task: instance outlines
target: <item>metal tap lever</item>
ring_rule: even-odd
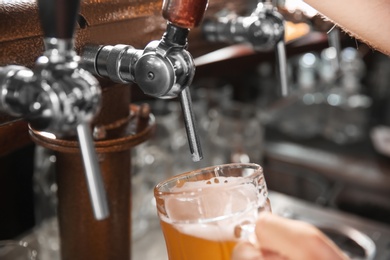
[[[203,157],[198,134],[196,130],[189,88],[195,73],[195,65],[192,57],[187,50],[187,38],[190,28],[197,26],[200,22],[207,6],[208,0],[165,0],[163,3],[163,16],[168,20],[167,29],[160,41],[152,41],[142,50],[137,50],[132,47],[127,45],[105,46],[89,46],[84,50],[83,57],[84,63],[87,68],[100,76],[107,77],[116,82],[125,83],[133,82],[137,83],[144,93],[151,96],[163,99],[179,97],[181,103],[187,134],[190,149],[193,161],[199,161]]]
[[[282,15],[278,13],[271,0],[261,0],[259,3],[257,8],[254,13],[261,12],[257,15],[261,16],[263,15],[266,17],[273,17],[274,27],[278,29],[274,31],[277,36],[275,38],[276,42],[275,47],[276,58],[278,71],[278,75],[280,80],[280,95],[285,98],[288,94],[288,84],[287,63],[286,52],[284,39],[285,31],[284,19]],[[262,11],[265,14],[261,14]]]
[[[198,26],[202,20],[208,4],[208,0],[164,0],[162,10],[163,16],[169,23],[166,33],[163,38],[168,44],[184,46],[182,52],[184,52],[187,46],[187,34],[182,34],[183,28],[191,29]],[[182,87],[182,89],[179,95],[181,105],[191,154],[192,154],[192,161],[200,161],[203,157],[202,150],[196,128],[192,105],[192,100],[190,94],[189,87],[192,81],[195,71],[195,67],[194,62],[190,54],[188,53],[189,58],[187,64],[189,72],[186,74],[187,82]]]
[[[334,48],[335,53],[335,57],[333,60],[333,66],[335,66],[335,70],[338,71],[340,70],[341,52],[340,30],[338,27],[334,26],[328,33],[328,40],[329,46],[330,48]]]
[[[277,63],[279,80],[280,80],[280,95],[283,97],[287,97],[289,92],[288,87],[288,81],[287,64],[286,53],[285,44],[284,40],[279,40],[281,41],[278,41],[275,47]]]
[[[143,54],[139,59],[135,67],[135,78],[141,89],[147,94],[160,98],[168,98],[179,97],[182,109],[184,122],[191,154],[193,161],[200,161],[203,157],[202,151],[197,131],[193,112],[192,103],[189,87],[193,79],[195,72],[195,65],[192,57],[186,49],[187,45],[187,37],[189,30],[177,26],[170,23],[168,23],[166,31],[161,41],[151,42],[145,49]]]
[[[275,51],[280,84],[280,92],[281,96],[288,96],[287,70],[286,53],[285,49],[284,36],[285,29],[283,16],[277,11],[270,1],[260,1],[255,9],[250,16],[243,17],[234,15],[229,16],[218,17],[214,20],[210,19],[204,22],[202,28],[203,34],[207,40],[214,42],[239,43],[250,43],[256,51],[271,50],[273,47]]]
[[[65,131],[76,131],[78,136],[86,174],[87,184],[95,217],[99,220],[105,219],[109,214],[107,199],[98,162],[97,156],[94,150],[92,135],[89,127],[89,123],[97,111],[100,104],[100,88],[96,79],[85,70],[79,68],[79,58],[74,51],[73,38],[80,0],[38,0],[38,4],[42,27],[44,32],[45,52],[43,56],[38,59],[37,64],[38,69],[37,76],[45,87],[57,93],[59,100],[50,104],[59,103],[54,105],[50,125],[54,130]],[[59,121],[63,124],[55,124]]]

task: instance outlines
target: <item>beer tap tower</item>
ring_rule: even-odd
[[[288,88],[286,55],[284,37],[285,29],[283,16],[276,10],[271,1],[266,0],[259,1],[255,10],[248,16],[238,16],[234,14],[226,14],[225,12],[213,19],[205,20],[202,26],[202,32],[205,38],[211,42],[240,43],[247,43],[251,44],[254,50],[258,51],[275,49],[278,71],[280,82],[280,94],[284,97],[288,95]]]
[[[129,147],[143,141],[150,132],[150,128],[135,137],[127,136],[119,140],[107,141],[102,143],[96,142],[100,148],[104,146],[107,153],[97,156],[90,129],[91,121],[99,111],[102,102],[99,82],[92,74],[80,67],[80,57],[75,54],[73,39],[80,0],[37,0],[44,37],[45,52],[38,58],[32,70],[23,66],[11,65],[0,68],[0,109],[8,114],[26,119],[29,123],[32,139],[39,144],[59,152],[57,156],[58,212],[62,259],[129,259],[130,249],[130,202]],[[112,163],[116,160],[122,160],[122,165]],[[81,177],[83,171],[88,182]],[[93,210],[87,206],[92,202]],[[73,138],[76,134],[78,141]],[[99,166],[102,166],[102,173]]]
[[[145,94],[155,97],[163,99],[173,98],[179,96],[186,128],[189,145],[193,161],[199,161],[203,157],[198,135],[196,130],[189,88],[195,73],[195,67],[193,59],[187,50],[187,37],[190,29],[198,26],[202,19],[209,0],[164,0],[162,10],[163,17],[168,21],[166,31],[161,40],[151,42],[142,50],[135,49],[131,46],[127,45],[103,46],[87,46],[84,50],[82,56],[87,69],[100,76],[107,77],[116,82],[121,83],[136,83]]]
[[[90,122],[99,109],[101,92],[98,81],[87,71],[79,67],[79,59],[73,48],[73,35],[79,2],[75,0],[70,1],[60,0],[52,1],[39,0],[38,2],[44,34],[45,53],[36,61],[34,71],[22,66],[12,65],[0,68],[0,109],[11,115],[25,118],[29,122],[31,127],[37,130],[49,132],[55,136],[61,137],[77,133],[84,164],[88,188],[95,218],[99,220],[107,218],[109,214],[107,200],[89,126]]]

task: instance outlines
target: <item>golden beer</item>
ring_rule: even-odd
[[[224,259],[230,259],[231,253],[236,243],[236,240],[230,240],[222,241],[207,239],[195,236],[182,233],[173,226],[161,220],[161,225],[164,235],[166,243],[168,255],[170,260],[184,260],[217,259],[215,260]]]
[[[155,195],[159,217],[166,244],[169,260],[229,260],[235,245],[238,241],[248,238],[252,233],[254,225],[260,211],[268,207],[267,190],[261,166],[254,164],[227,164],[218,166],[197,170],[174,177],[157,185],[155,189]]]

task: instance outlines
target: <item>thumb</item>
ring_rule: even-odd
[[[234,249],[232,255],[232,260],[262,260],[264,259],[259,249],[258,249],[250,243],[248,242],[242,242],[238,244],[237,244]]]

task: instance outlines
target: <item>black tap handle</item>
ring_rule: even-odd
[[[78,12],[79,10],[80,0],[37,0],[38,4],[41,23],[45,38],[72,39],[74,32],[77,19]]]

